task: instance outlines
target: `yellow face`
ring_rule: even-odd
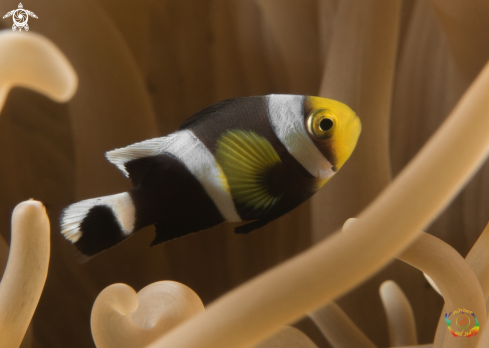
[[[340,102],[330,99],[307,96],[304,102],[304,114],[306,126],[309,135],[315,144],[322,153],[338,171],[341,168],[353,152],[361,132],[361,123],[359,117],[346,105]]]

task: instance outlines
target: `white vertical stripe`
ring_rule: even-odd
[[[242,221],[236,211],[230,192],[226,177],[212,154],[202,142],[189,130],[184,130],[172,134],[178,134],[178,141],[174,142],[167,148],[163,151],[171,154],[180,160],[199,181],[218,208],[222,215],[227,221],[233,222]]]
[[[124,164],[129,161],[138,158],[157,155],[165,152],[170,154],[179,159],[192,174],[197,178],[216,205],[222,216],[228,221],[233,222],[242,221],[236,211],[230,192],[226,177],[212,154],[198,138],[189,129],[175,132],[164,137],[151,139],[119,149],[108,152],[106,155],[110,162],[113,163],[127,175]]]
[[[292,156],[313,176],[322,179],[329,178],[334,174],[331,163],[326,159],[313,142],[306,131],[303,110],[303,102],[305,97],[300,95],[268,95],[266,99],[269,119],[276,135]]]

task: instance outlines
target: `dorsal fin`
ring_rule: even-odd
[[[182,130],[187,128],[194,123],[216,112],[217,112],[224,107],[234,102],[238,99],[241,99],[239,98],[232,98],[230,99],[224,100],[206,107],[202,109],[188,118],[188,119],[183,122],[179,128],[179,130]]]
[[[127,178],[130,175],[126,169],[125,164],[133,160],[145,157],[153,156],[158,154],[164,145],[166,136],[162,138],[157,138],[151,139],[133,144],[123,148],[121,148],[106,152],[106,158],[120,169]]]
[[[129,177],[134,185],[137,185],[142,179],[151,166],[152,158],[157,155],[164,152],[169,146],[177,140],[179,132],[176,132],[164,137],[150,139],[145,141],[133,144],[126,147],[113,150],[106,153],[106,158],[120,169],[126,177]]]

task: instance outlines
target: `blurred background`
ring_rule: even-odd
[[[157,280],[176,280],[192,288],[206,304],[263,271],[300,252],[337,230],[347,218],[357,215],[396,176],[437,129],[489,58],[489,2],[481,0],[466,2],[451,0],[147,0],[61,0],[27,1],[22,4],[39,17],[29,21],[30,31],[41,33],[53,41],[71,61],[79,77],[79,89],[70,103],[58,104],[37,93],[19,87],[12,90],[0,115],[0,231],[5,241],[10,242],[10,216],[15,204],[32,197],[45,203],[52,223],[51,261],[46,286],[33,319],[34,347],[94,347],[90,332],[90,311],[97,294],[108,285],[122,281],[137,290]],[[356,151],[341,171],[311,200],[280,219],[248,235],[234,235],[232,224],[226,224],[151,248],[153,227],[143,230],[125,242],[80,265],[75,249],[59,235],[59,211],[74,201],[126,191],[131,185],[103,156],[106,151],[175,131],[182,121],[205,106],[227,98],[273,93],[317,95],[340,100],[351,106],[362,119],[363,129]],[[384,280],[393,279],[403,288],[413,307],[420,343],[431,343],[444,301],[428,284],[420,271],[395,260],[370,280],[337,300],[339,305],[379,348],[388,346],[387,325],[377,289]],[[489,219],[489,167],[485,165],[457,198],[426,230],[450,244],[465,257]],[[321,347],[330,347],[309,320],[296,323]],[[18,8],[17,0],[1,0],[0,14]],[[11,30],[11,18],[0,21],[0,29]]]

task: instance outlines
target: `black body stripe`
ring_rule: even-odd
[[[127,164],[132,168],[138,167],[137,161],[141,161],[143,166],[147,167],[150,160],[151,164],[140,184],[129,191],[136,209],[136,216],[135,231],[152,224],[156,224],[156,231],[157,235],[152,245],[191,233],[212,227],[224,221],[217,207],[199,182],[178,159],[168,154],[161,154],[156,156],[134,160]]]
[[[192,115],[187,119],[180,125],[179,130],[189,129],[191,125],[197,122],[202,122],[206,117],[211,115],[217,112],[224,107],[233,103],[237,100],[243,98],[234,98],[230,99],[227,99],[216,103],[206,107],[202,109],[196,113]]]

